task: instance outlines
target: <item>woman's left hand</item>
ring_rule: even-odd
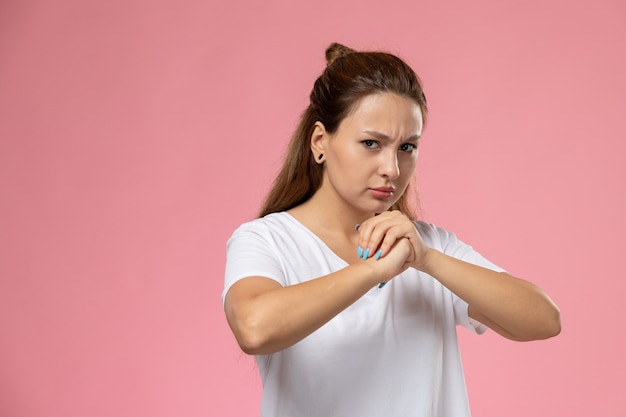
[[[361,223],[358,229],[359,235],[358,245],[366,255],[365,259],[373,257],[377,259],[385,256],[399,239],[405,238],[409,240],[412,248],[412,253],[407,259],[408,266],[418,269],[425,264],[430,250],[426,245],[419,234],[413,222],[405,215],[398,210],[384,212],[376,216],[372,217]]]
[[[412,221],[398,211],[388,211],[364,221],[359,228],[359,247],[365,251],[369,250],[367,258],[372,257],[379,259],[388,253],[398,239],[408,239],[413,252],[407,255],[405,266],[415,268],[430,275],[469,304],[469,316],[488,326],[503,336],[513,340],[532,340],[552,337],[560,332],[560,313],[557,306],[540,288],[529,282],[505,273],[500,273],[468,263],[427,247]]]

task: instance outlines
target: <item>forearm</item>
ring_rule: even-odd
[[[266,354],[284,349],[298,342],[319,328],[357,300],[374,286],[380,278],[371,261],[364,261],[325,276],[298,284],[284,287],[276,286],[270,289],[263,289],[252,295],[236,295],[238,302],[227,304],[227,316],[242,349],[248,354]],[[238,290],[234,284],[233,291]]]
[[[500,273],[458,260],[435,250],[431,250],[426,263],[419,269],[431,275],[469,304],[471,317],[482,322],[504,336],[514,340],[531,340],[552,337],[560,332],[560,316],[558,308],[542,290],[533,284],[505,273]]]

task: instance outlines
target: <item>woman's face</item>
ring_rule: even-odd
[[[322,131],[319,151],[324,153],[325,168],[322,189],[327,195],[354,210],[369,215],[382,212],[390,208],[406,190],[415,169],[418,155],[418,145],[423,126],[422,114],[419,105],[409,98],[391,93],[379,93],[367,96],[360,100],[353,111],[342,121],[334,134],[329,134],[320,127],[317,131]],[[315,138],[312,143],[315,147]]]

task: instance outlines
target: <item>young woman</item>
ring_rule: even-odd
[[[560,332],[560,311],[544,292],[530,282],[511,276],[441,228],[416,220],[410,205],[412,183],[427,107],[419,80],[411,68],[394,55],[378,52],[358,52],[335,43],[326,50],[327,66],[313,87],[308,107],[291,142],[286,159],[258,219],[241,225],[229,240],[223,298],[227,320],[243,352],[255,354],[263,382],[262,417],[343,416],[469,416],[469,410],[456,333],[457,324],[481,334],[488,327],[513,341],[549,338]]]

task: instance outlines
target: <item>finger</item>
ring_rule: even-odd
[[[408,268],[410,265],[408,258],[411,252],[411,246],[409,242],[404,242],[408,239],[402,238],[396,241],[384,258],[382,258],[378,261],[374,260],[371,261],[383,268],[381,284],[378,284],[381,289],[385,282],[390,280]]]
[[[391,249],[391,248],[395,246],[398,240],[404,238],[398,235],[396,229],[390,229],[384,236],[377,250],[375,255],[376,259],[380,259],[380,258],[385,256]]]
[[[377,246],[371,244],[372,237],[371,236],[374,229],[372,219],[368,219],[361,224],[356,227],[358,234],[358,242],[357,240],[358,247],[357,249],[359,258],[368,259],[371,255],[372,257]]]
[[[363,223],[359,228],[360,233],[358,255],[363,259],[370,257],[374,257],[378,259],[394,245],[395,241],[404,237],[406,226],[398,219],[392,217],[387,219],[373,219]]]
[[[357,252],[360,258],[365,259],[376,256],[379,244],[383,238],[385,234],[386,227],[384,226],[384,222],[376,221],[372,218],[367,220],[360,225],[358,229],[359,235]]]

